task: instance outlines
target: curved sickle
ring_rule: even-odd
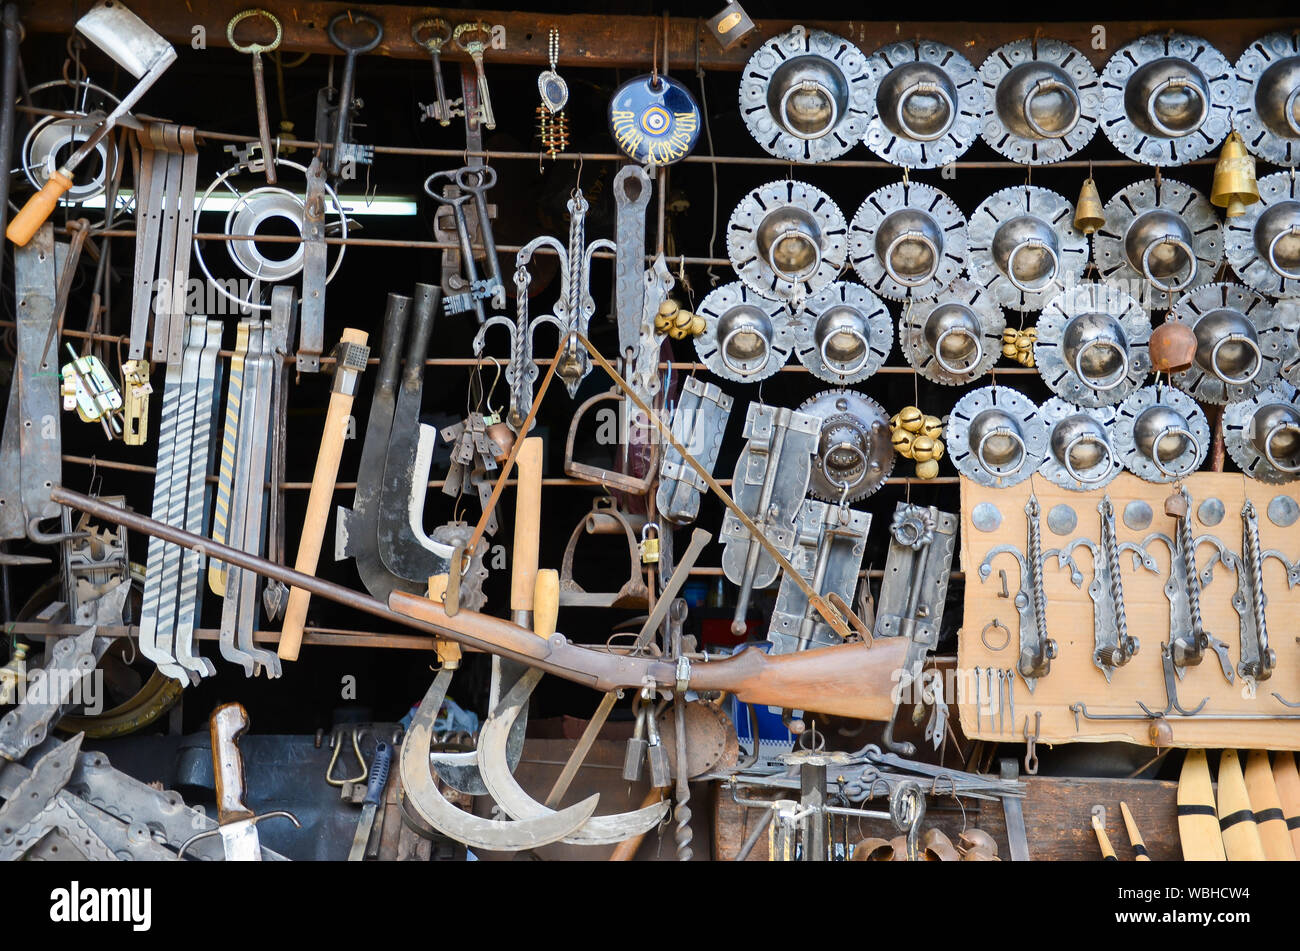
[[[521,709],[544,673],[538,668],[530,668],[500,701],[480,730],[477,753],[479,772],[489,793],[506,814],[520,821],[537,821],[557,815],[555,811],[532,799],[519,784],[510,770],[506,755],[509,733]],[[574,833],[563,838],[564,843],[591,846],[613,844],[647,832],[660,822],[668,809],[668,800],[631,812],[591,817]]]
[[[433,736],[432,726],[449,686],[453,671],[444,667],[438,673],[418,708],[402,745],[399,770],[409,803],[421,819],[437,830],[469,846],[490,851],[518,851],[535,848],[555,842],[576,831],[591,817],[599,798],[596,794],[569,808],[538,819],[510,822],[485,819],[471,815],[448,802],[437,789],[429,759]]]

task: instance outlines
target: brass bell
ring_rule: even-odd
[[[506,422],[498,421],[487,426],[485,431],[487,436],[497,448],[496,462],[503,463],[507,459],[516,439],[515,435]]]
[[[1105,225],[1104,209],[1094,180],[1089,176],[1083,183],[1076,206],[1076,211],[1074,219],[1074,227],[1086,235],[1090,235],[1099,230]]]
[[[1255,169],[1255,159],[1246,150],[1241,135],[1234,130],[1226,140],[1214,171],[1211,201],[1215,206],[1226,207],[1226,217],[1237,217],[1245,214],[1245,206],[1260,201]]]

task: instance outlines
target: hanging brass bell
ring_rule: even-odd
[[[488,425],[485,432],[489,440],[497,447],[496,462],[504,463],[513,447],[516,437],[506,422],[498,421]]]
[[[1074,227],[1085,235],[1090,235],[1104,227],[1105,223],[1104,211],[1097,187],[1093,179],[1089,176],[1083,183],[1076,206],[1076,211],[1074,219]]]
[[[1233,131],[1226,140],[1215,168],[1211,198],[1213,205],[1226,208],[1226,217],[1237,217],[1245,214],[1245,207],[1260,200],[1255,169],[1255,159],[1246,150],[1239,132]]]

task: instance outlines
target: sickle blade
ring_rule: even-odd
[[[506,822],[476,817],[452,805],[438,791],[429,761],[429,752],[433,737],[432,726],[450,683],[452,671],[445,668],[439,672],[422,701],[403,742],[400,763],[401,778],[412,806],[421,819],[441,832],[471,847],[489,851],[518,851],[535,848],[558,841],[575,832],[591,817],[600,798],[595,795],[569,808],[535,819]]]
[[[506,754],[510,733],[520,711],[542,676],[542,671],[532,667],[501,700],[480,731],[477,757],[480,775],[489,793],[506,814],[518,821],[539,821],[559,814],[531,798],[518,783],[510,769]],[[562,838],[564,843],[588,846],[610,845],[647,832],[659,823],[668,810],[668,800],[630,812],[590,817],[577,831]]]

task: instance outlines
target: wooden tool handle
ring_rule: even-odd
[[[1265,861],[1265,854],[1253,813],[1237,751],[1226,748],[1222,753],[1219,764],[1217,794],[1217,814],[1227,861]]]
[[[1135,856],[1135,861],[1150,861],[1150,857],[1147,851],[1139,829],[1126,802],[1121,801],[1119,805],[1121,812]]]
[[[353,401],[352,395],[335,391],[330,397],[326,421],[310,491],[303,529],[295,562],[295,569],[306,574],[315,574],[323,542]],[[277,654],[282,660],[297,661],[310,597],[308,591],[295,587],[290,590]],[[343,343],[365,346],[368,340],[367,332],[351,328],[345,329],[341,338]]]
[[[239,703],[227,703],[215,709],[210,718],[210,734],[219,819],[221,824],[241,819],[252,818],[254,814],[245,803],[245,780],[242,760],[237,741],[247,730],[250,724],[247,712]]]
[[[74,180],[56,169],[39,192],[30,197],[20,211],[11,221],[6,230],[6,237],[17,246],[26,246],[36,232],[52,213],[61,197],[71,188]]]
[[[541,569],[536,572],[532,611],[533,631],[539,637],[546,639],[556,632],[559,602],[559,573],[553,569]]]
[[[1103,860],[1113,861],[1117,861],[1117,857],[1108,836],[1104,826],[1098,814],[1093,813],[1091,817],[1091,823],[1098,841]]]
[[[461,645],[454,641],[442,639],[436,639],[435,644],[435,650],[441,665],[450,669],[458,669],[462,658]],[[428,599],[439,604],[444,603],[449,580],[448,574],[441,573],[430,576],[426,595]]]
[[[1215,809],[1215,799],[1205,750],[1194,749],[1188,751],[1181,770],[1177,794],[1178,828],[1184,861],[1226,861],[1226,856]]]
[[[1269,861],[1295,861],[1297,857],[1292,841],[1267,751],[1256,750],[1248,752],[1244,775],[1245,785],[1265,856]]]
[[[525,438],[516,459],[517,485],[510,605],[512,611],[532,611],[539,557],[543,440],[539,437]]]
[[[1274,754],[1273,773],[1276,787],[1287,824],[1291,834],[1293,847],[1300,857],[1300,773],[1297,769],[1294,754],[1289,751],[1279,751]]]

